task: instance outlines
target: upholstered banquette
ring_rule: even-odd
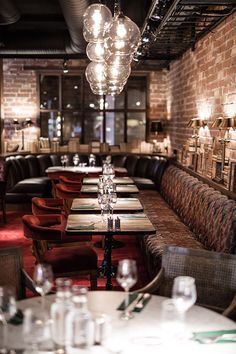
[[[7,185],[6,202],[11,203],[28,202],[34,197],[50,197],[52,188],[50,180],[45,172],[47,168],[52,166],[61,165],[61,158],[60,154],[43,154],[39,155],[30,155],[24,156],[20,155],[14,156],[10,156],[6,158],[7,172]],[[112,161],[116,167],[126,167],[128,171],[128,175],[132,176],[140,189],[154,189],[159,186],[161,177],[166,161],[165,159],[158,157],[131,155],[113,155]],[[101,166],[103,161],[106,157],[106,155],[96,155],[96,165]],[[89,155],[79,155],[80,162],[87,163],[89,162]],[[71,153],[67,155],[69,159],[68,164],[73,166],[73,154]]]
[[[165,170],[162,177],[159,191],[140,191],[140,197],[142,202],[148,215],[155,226],[157,231],[155,234],[144,237],[141,242],[148,266],[150,277],[155,276],[161,265],[161,257],[165,245],[172,245],[197,249],[205,249],[219,252],[230,253],[236,253],[236,202],[220,192],[214,189],[175,165],[170,164]]]

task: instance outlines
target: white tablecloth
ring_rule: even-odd
[[[103,313],[109,315],[111,326],[111,332],[108,339],[104,345],[106,347],[95,346],[89,350],[82,350],[81,353],[115,353],[130,354],[132,353],[145,354],[145,352],[159,354],[177,353],[186,354],[236,354],[236,343],[201,344],[189,339],[181,339],[175,340],[170,337],[170,341],[162,338],[161,309],[161,303],[166,299],[159,296],[153,296],[142,312],[134,314],[134,318],[128,321],[122,321],[119,318],[121,312],[116,310],[119,305],[124,299],[124,293],[113,291],[91,291],[88,295],[88,306],[93,315],[96,316]],[[236,323],[214,312],[198,306],[193,306],[187,313],[185,324],[185,333],[190,335],[192,332],[231,329],[236,329]],[[25,347],[21,333],[21,326],[10,326],[9,341],[11,348],[20,348]],[[28,307],[38,307],[40,304],[40,298],[34,298],[18,302],[18,307],[23,310]],[[46,301],[46,307],[49,311],[49,307],[55,296],[47,296]]]

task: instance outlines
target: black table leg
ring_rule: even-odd
[[[113,286],[112,285],[112,266],[111,262],[112,250],[112,243],[113,235],[111,234],[107,234],[105,237],[105,244],[104,255],[104,259],[103,263],[105,267],[105,273],[107,281],[106,284],[106,289],[108,290],[112,290]]]

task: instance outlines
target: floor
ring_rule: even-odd
[[[30,213],[27,207],[23,211],[13,210],[18,208],[8,208],[7,215],[7,225],[2,224],[2,220],[0,218],[0,248],[18,246],[22,247],[24,267],[30,276],[33,274],[35,260],[31,252],[31,241],[24,237],[21,219],[24,214]],[[137,240],[136,236],[115,236],[115,239],[124,242],[124,247],[113,249],[112,258],[115,267],[120,259],[129,258],[136,260],[138,269],[138,280],[133,289],[139,288],[146,284],[148,280],[145,264]],[[98,255],[98,263],[101,264],[103,259],[103,249],[94,247]],[[103,290],[105,287],[105,278],[98,278],[98,290]],[[88,286],[90,285],[86,278],[84,279],[74,279],[74,282]],[[93,236],[93,246],[97,242],[101,240],[101,236]],[[114,277],[113,282],[114,290],[121,290]],[[32,296],[29,292],[27,296]]]

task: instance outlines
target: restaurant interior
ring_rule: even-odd
[[[64,354],[94,354],[166,353],[175,350],[185,353],[235,353],[236,347],[236,0],[31,0],[0,0],[0,354]]]

